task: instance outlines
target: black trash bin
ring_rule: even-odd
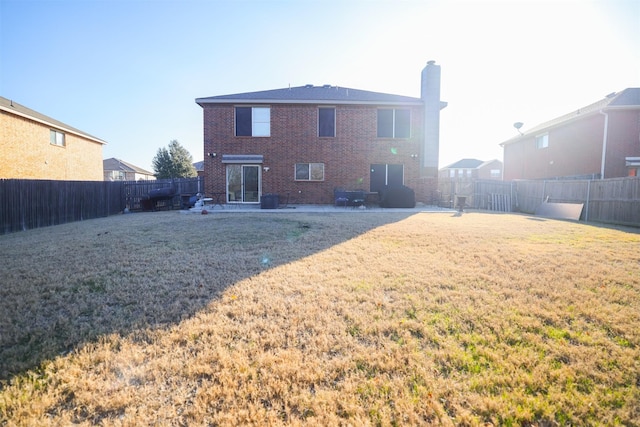
[[[277,194],[266,194],[261,196],[261,209],[278,209],[279,205],[279,195]]]

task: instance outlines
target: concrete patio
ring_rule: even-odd
[[[397,212],[413,213],[426,212],[457,212],[453,209],[418,203],[414,208],[382,208],[378,206],[356,207],[349,207],[329,205],[291,204],[285,206],[281,206],[275,209],[261,209],[260,204],[250,205],[246,204],[204,205],[209,214],[221,213],[296,213],[294,212],[309,213],[313,212],[322,213],[374,213]],[[182,210],[181,213],[200,213],[200,210]]]

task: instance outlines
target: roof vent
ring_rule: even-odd
[[[324,83],[323,88],[331,88],[331,85],[329,84],[325,84]]]
[[[307,84],[303,87],[308,88],[313,88],[313,84]]]

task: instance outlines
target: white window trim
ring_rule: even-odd
[[[270,113],[271,107],[258,106],[260,107],[252,107],[252,137],[270,137]],[[255,114],[256,110],[260,110],[265,111],[266,109],[266,120],[259,121],[257,115]],[[263,125],[267,124],[267,132],[263,134],[257,133],[257,125]]]
[[[537,149],[539,149],[548,148],[549,144],[549,136],[548,132],[543,134],[537,135],[535,137],[535,145]]]
[[[304,182],[321,182],[325,181],[325,164],[316,162],[299,162],[294,165],[294,180]],[[309,179],[299,179],[297,176],[298,165],[307,165],[308,169]],[[312,170],[311,172],[312,165],[320,165],[322,169],[322,179],[312,179]]]
[[[412,129],[411,125],[412,111],[410,108],[380,108],[380,110],[392,110],[392,137],[380,137],[378,138],[397,139],[411,139],[412,135]],[[396,132],[397,128],[396,123],[396,112],[399,110],[405,110],[409,112],[409,136],[405,137],[400,137],[396,136]]]
[[[50,129],[50,144],[55,146],[64,147],[66,146],[66,137],[65,133],[59,131],[54,129]]]
[[[271,123],[271,105],[234,105],[234,136],[239,137],[250,137],[263,138],[270,137]],[[236,114],[238,108],[251,108],[251,135],[237,135],[237,122],[238,118]],[[268,121],[257,121],[255,111],[258,109],[267,110],[268,114]],[[259,124],[268,124],[267,132],[264,134],[258,134],[255,126]]]
[[[319,138],[335,138],[336,136],[336,129],[337,125],[336,120],[336,107],[334,106],[320,106],[322,107],[318,107],[318,117],[317,134]],[[334,118],[333,123],[333,135],[329,136],[320,136],[320,110],[323,109],[333,109],[333,116]]]

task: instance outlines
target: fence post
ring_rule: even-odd
[[[586,202],[585,221],[586,222],[588,222],[589,216],[589,208],[590,196],[590,192],[591,180],[588,180],[587,182],[588,184],[587,189]]]
[[[514,181],[511,181],[510,184],[510,203],[511,201],[509,208],[509,212],[513,212],[513,202],[514,198],[513,193],[513,187]]]

